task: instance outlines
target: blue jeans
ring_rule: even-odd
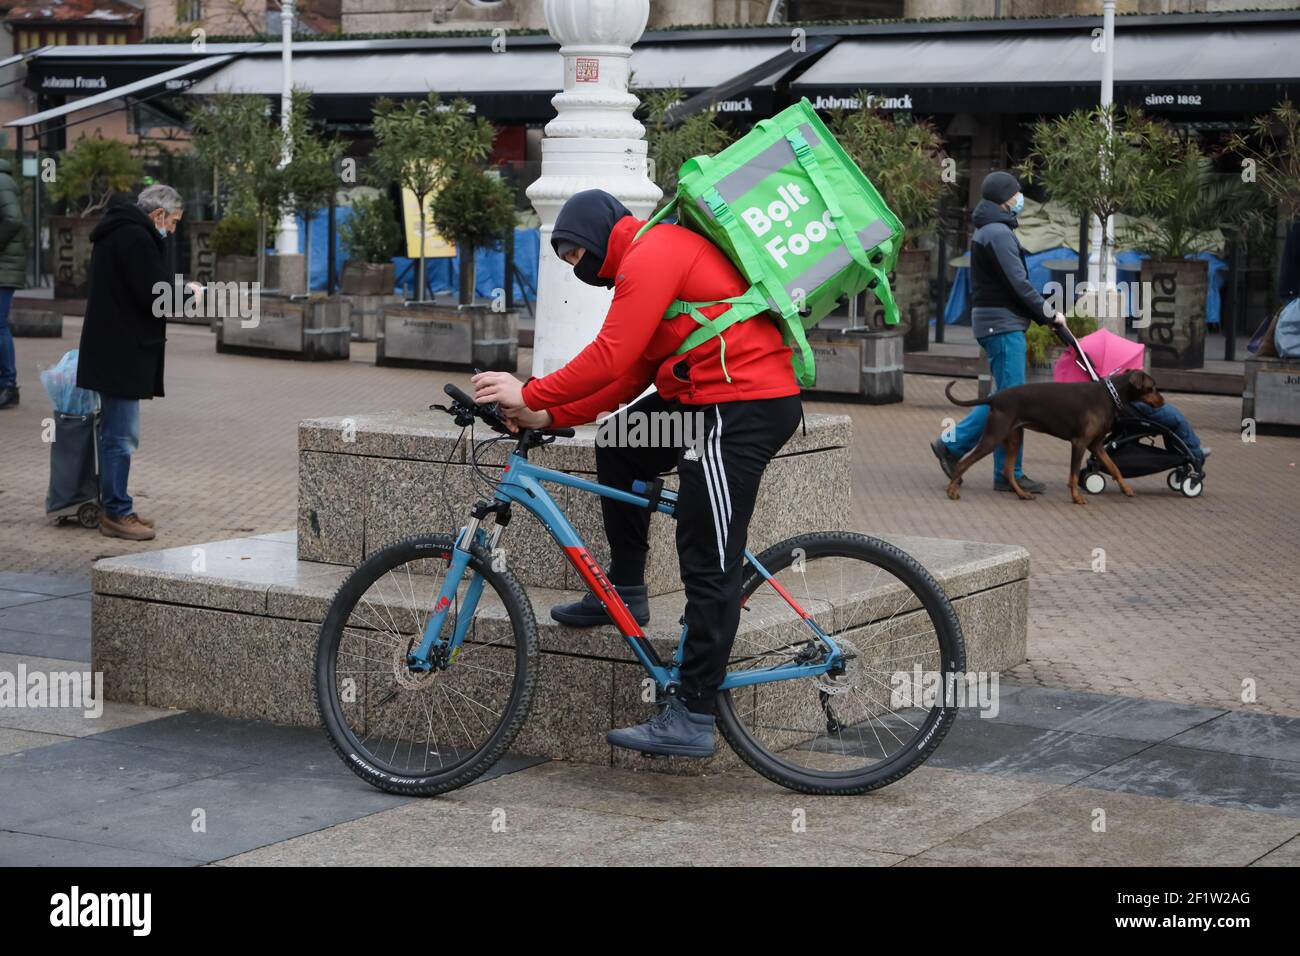
[[[1158,408],[1143,402],[1131,402],[1132,407],[1145,418],[1167,427],[1186,443],[1189,449],[1199,462],[1203,460],[1200,441],[1186,418],[1177,407],[1167,402]]]
[[[16,359],[12,333],[9,322],[9,315],[14,294],[16,290],[12,287],[2,287],[0,291],[0,389],[16,385]]]
[[[988,356],[993,378],[993,392],[1024,384],[1027,355],[1027,341],[1024,332],[1007,332],[979,338],[978,342]],[[955,426],[954,437],[944,442],[950,452],[960,458],[969,453],[978,443],[983,433],[989,411],[987,405],[975,408]],[[1006,453],[1000,444],[994,451],[993,462],[995,481],[1001,477]],[[1022,476],[1023,443],[1017,455],[1014,472],[1017,478]]]
[[[100,464],[100,481],[101,501],[104,512],[112,518],[119,519],[133,513],[133,502],[127,491],[131,457],[139,444],[139,400],[101,395]]]

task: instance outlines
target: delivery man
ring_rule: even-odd
[[[634,480],[650,481],[675,467],[679,476],[676,541],[686,598],[686,635],[679,687],[656,717],[638,726],[612,731],[607,738],[612,745],[660,755],[707,757],[714,752],[714,706],[739,623],[743,557],[749,524],[764,469],[802,420],[800,392],[777,321],[765,313],[735,324],[681,356],[675,351],[699,325],[687,314],[663,318],[673,300],[710,301],[741,295],[750,285],[725,254],[704,237],[679,225],[659,224],[635,238],[643,223],[608,192],[590,189],[576,194],[563,205],[550,239],[555,251],[585,284],[614,288],[612,304],[597,337],[561,369],[524,383],[505,372],[484,372],[473,377],[476,402],[499,402],[513,427],[562,427],[587,423],[635,398],[653,383],[658,389],[621,412],[630,416],[698,415],[704,426],[701,439],[670,448],[596,444],[597,480],[612,487],[629,488]],[[645,575],[650,511],[602,497],[603,520],[612,558],[608,576],[640,624],[650,620]],[[580,601],[552,608],[553,619],[574,626],[593,626],[609,621],[599,601],[590,592]],[[719,304],[700,310],[714,319],[730,306]]]

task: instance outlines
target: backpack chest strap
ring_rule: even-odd
[[[663,319],[670,319],[682,314],[689,314],[700,327],[692,331],[674,353],[682,355],[716,336],[719,340],[720,355],[725,381],[732,383],[725,364],[725,341],[721,334],[732,326],[769,310],[770,306],[766,298],[757,287],[751,287],[745,294],[725,299],[696,302],[674,300],[664,314]],[[706,317],[700,309],[719,304],[727,304],[731,307],[715,318]]]

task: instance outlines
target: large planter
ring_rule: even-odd
[[[901,324],[881,329],[814,329],[808,333],[808,340],[813,350],[816,364],[815,384],[806,390],[810,394],[862,401],[872,405],[902,402],[904,397],[904,381],[903,358],[905,333]]]
[[[345,264],[340,280],[340,289],[343,294],[359,296],[387,296],[393,294],[396,286],[395,267],[392,263],[374,263],[350,260]]]
[[[1206,299],[1208,284],[1208,266],[1204,260],[1144,260],[1141,269],[1145,315],[1135,323],[1139,341],[1147,346],[1151,368],[1195,369],[1203,367],[1206,324]]]
[[[217,326],[216,348],[217,352],[317,361],[349,358],[351,337],[350,302],[339,297],[292,300],[281,296],[261,294],[257,314],[254,319],[245,319],[238,315],[224,315]]]
[[[1054,345],[1047,348],[1045,358],[1038,363],[1027,359],[1025,380],[1026,384],[1033,383],[1050,382],[1054,381],[1054,371],[1057,361],[1065,352],[1065,347],[1061,345]]]
[[[345,292],[340,295],[351,303],[351,337],[353,341],[377,341],[380,336],[384,313],[389,309],[400,308],[403,300],[401,296],[394,294],[349,294]]]
[[[1244,364],[1244,386],[1242,396],[1242,417],[1254,423],[1257,433],[1300,434],[1300,358],[1248,357]]]
[[[229,282],[252,283],[257,281],[257,257],[241,255],[222,255],[215,257],[214,268],[215,280],[219,282]]]
[[[8,318],[11,334],[15,337],[49,337],[58,338],[62,336],[63,326],[63,314],[56,310],[49,310],[14,308],[10,313]]]
[[[88,218],[57,216],[50,219],[52,268],[55,299],[84,299],[88,292],[91,249],[90,234],[100,221],[98,217]]]
[[[498,370],[516,372],[518,362],[518,311],[495,311],[488,305],[456,306],[408,303],[405,307],[385,309],[383,313],[382,332],[376,348],[376,365],[456,370]]]
[[[306,256],[298,253],[277,253],[265,255],[264,282],[264,290],[283,296],[304,295],[308,293],[308,281]]]
[[[910,352],[928,350],[930,321],[933,313],[930,290],[930,271],[931,251],[927,249],[905,248],[900,252],[894,271],[889,274],[888,281],[899,311],[899,327],[904,330],[903,348]],[[877,328],[885,325],[883,306],[868,291],[867,306],[867,324]]]

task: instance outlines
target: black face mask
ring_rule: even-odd
[[[589,250],[584,250],[583,254],[574,268],[574,272],[577,278],[588,285],[599,287],[611,288],[614,284],[613,280],[601,277],[598,274],[602,264],[598,257]]]

